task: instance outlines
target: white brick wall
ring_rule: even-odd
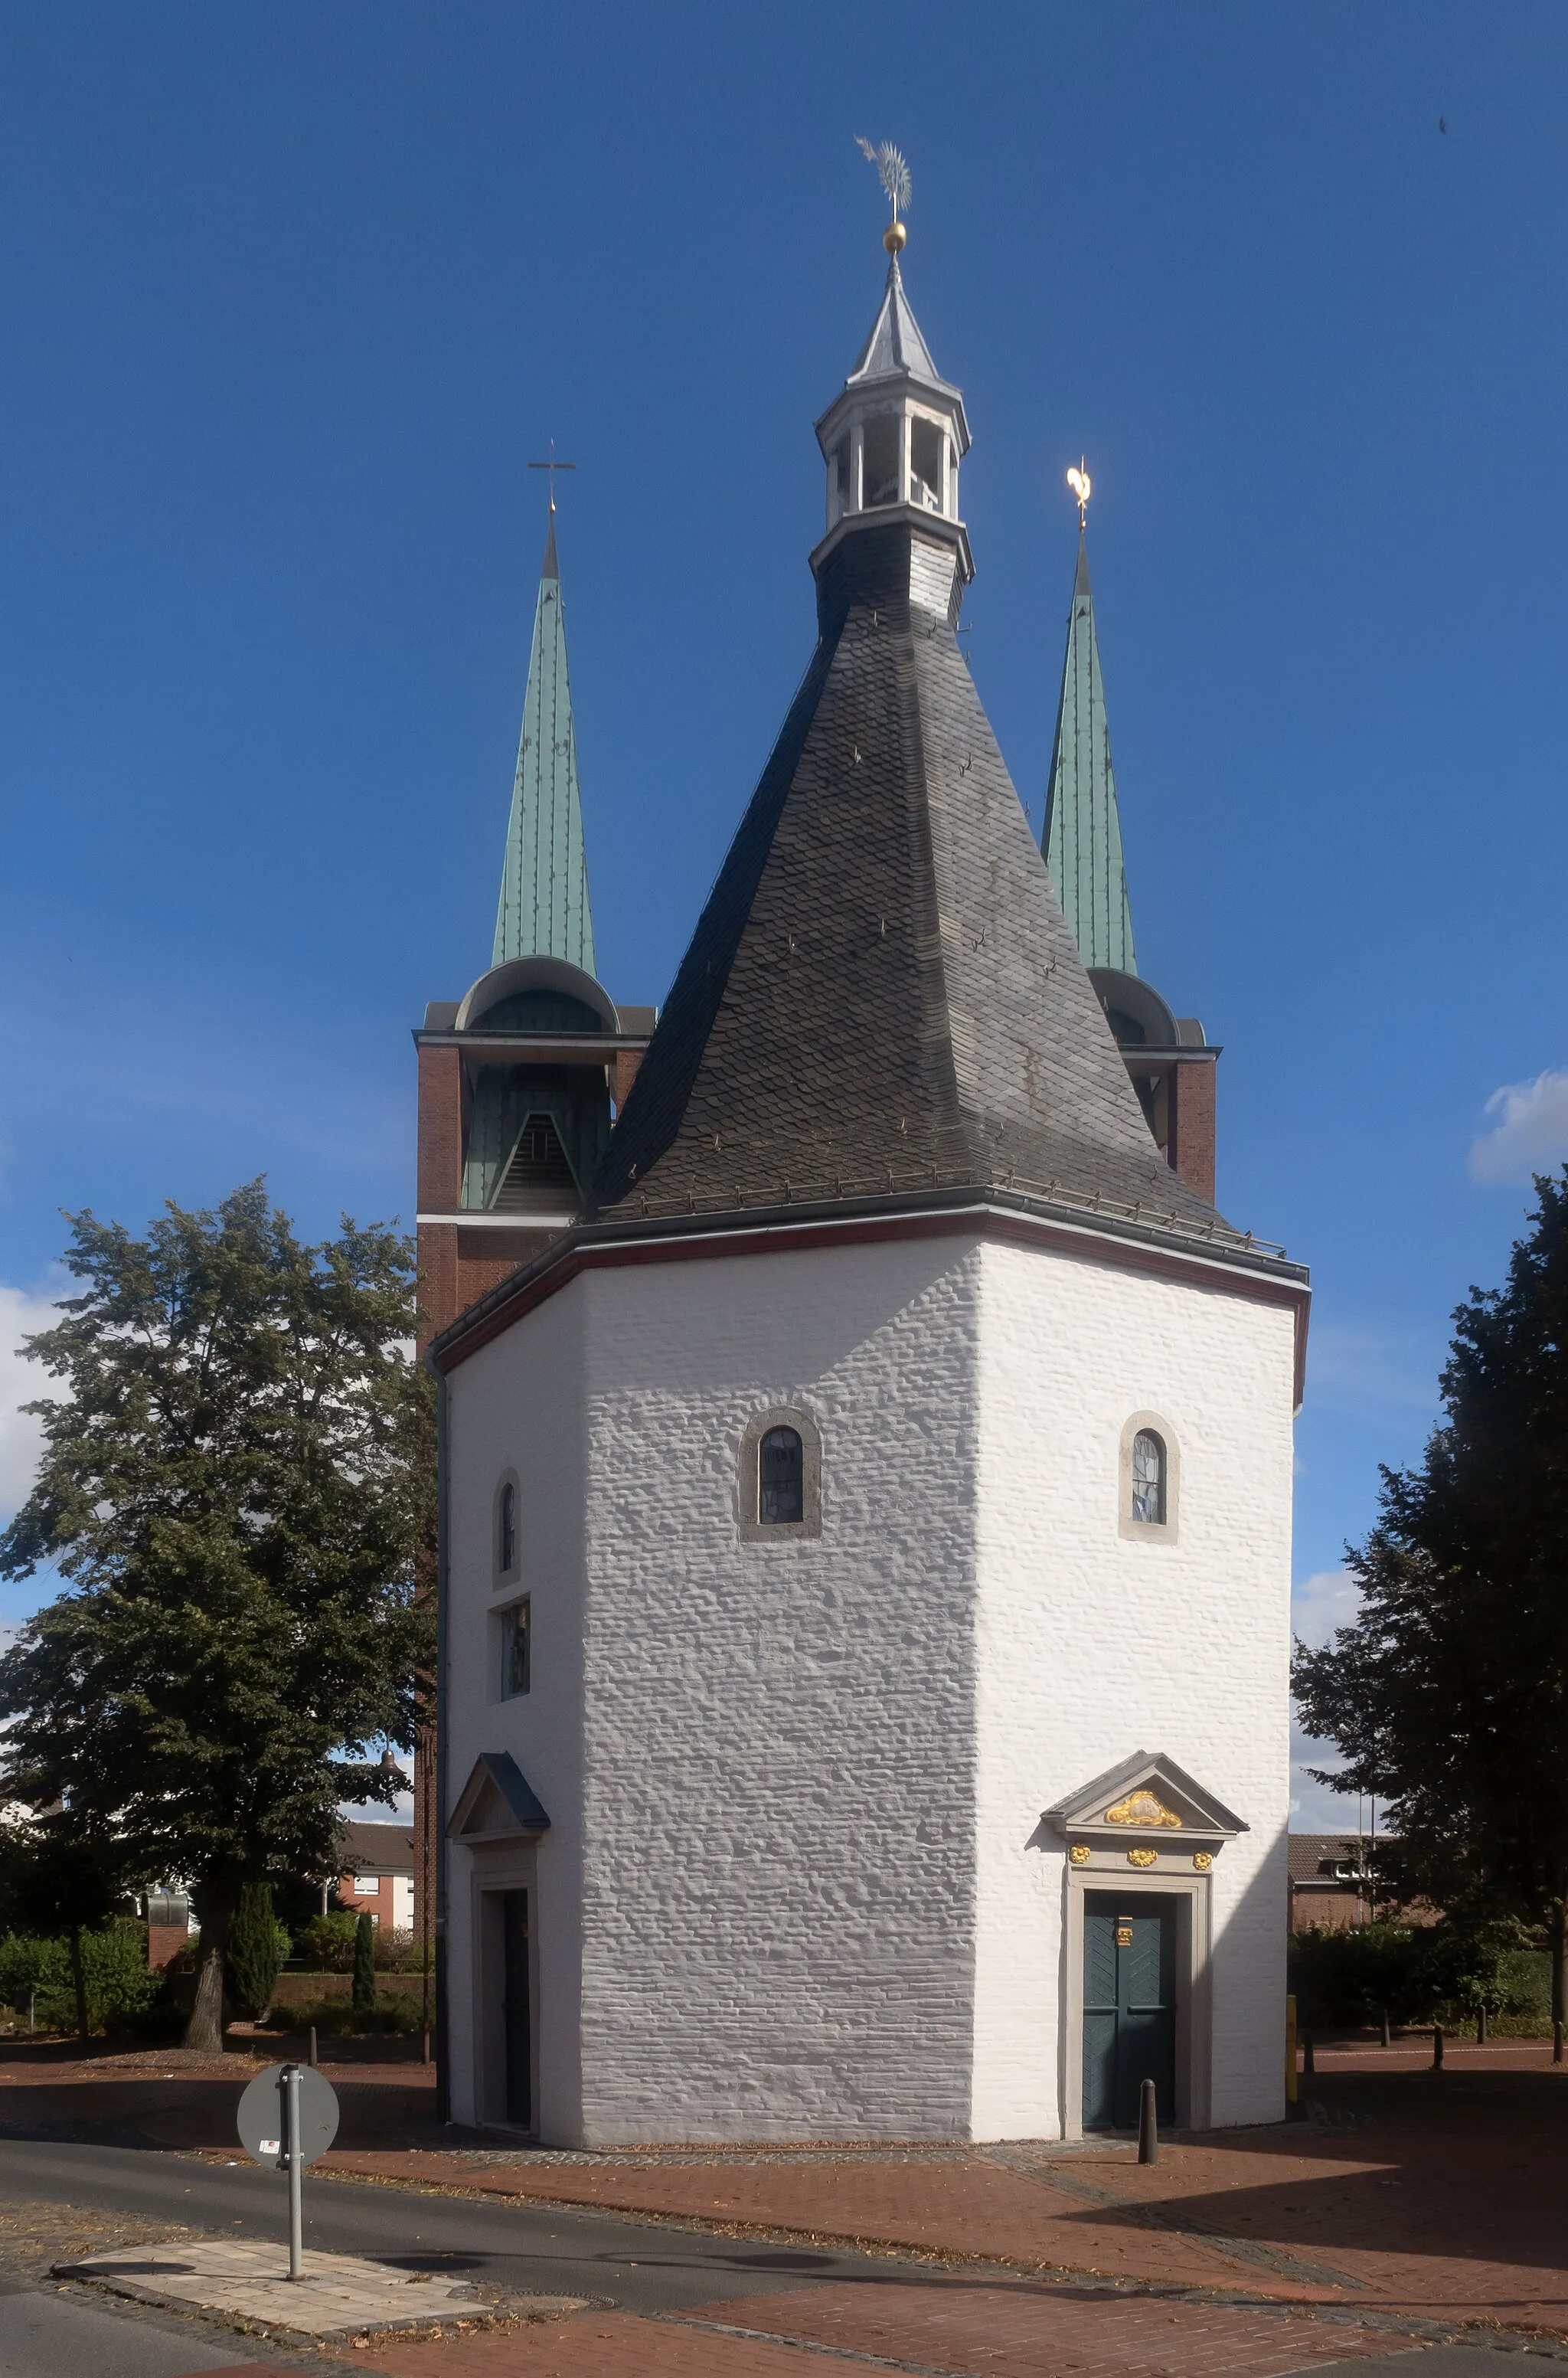
[[[975,2125],[976,2136],[1056,2135],[1066,2116],[1057,2026],[1065,1852],[1038,1828],[1039,1812],[1139,1749],[1165,1751],[1248,1822],[1251,1832],[1225,1847],[1213,1868],[1214,2121],[1271,2120],[1282,2115],[1293,1323],[1288,1310],[1121,1268],[990,1243],[984,1252],[979,1640],[979,1936],[976,1967]],[[1118,1530],[1119,1454],[1123,1423],[1133,1411],[1158,1411],[1178,1448],[1179,1486],[1175,1542],[1131,1542]]]
[[[588,1272],[452,1374],[450,1789],[459,1791],[479,1749],[510,1749],[553,1819],[536,1858],[540,2131],[554,2141],[1053,2134],[1063,2115],[1055,2039],[1061,1897],[1060,1855],[1029,1844],[1044,1805],[1138,1747],[1167,1749],[1253,1825],[1217,1863],[1216,2119],[1277,2112],[1285,1827],[1290,1318],[1285,1312],[1078,1259],[953,1238]],[[812,1411],[824,1442],[822,1537],[774,1545],[736,1540],[736,1449],[750,1414],[772,1402]],[[495,1482],[509,1467],[521,1481],[523,1568],[533,1603],[533,1691],[504,1705],[489,1699],[490,1521]],[[1119,1433],[1130,1409],[1167,1410],[1184,1462],[1177,1546],[1129,1545],[1116,1531]],[[449,1940],[455,2118],[473,2120],[472,1860],[454,1852]]]

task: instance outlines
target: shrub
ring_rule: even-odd
[[[399,1993],[366,2008],[356,2007],[351,2000],[334,1997],[288,2010],[290,2025],[295,2032],[314,2025],[320,2037],[344,2037],[357,2036],[395,2036],[413,2033],[421,2027],[422,2014],[418,1998]]]
[[[376,1961],[378,1971],[414,1974],[434,1968],[433,1945],[418,1939],[412,1929],[378,1929],[376,1947]]]
[[[1303,2028],[1376,2024],[1385,2010],[1397,2024],[1454,2024],[1474,2019],[1483,2006],[1490,2016],[1523,2017],[1544,2014],[1550,2000],[1545,1958],[1528,1948],[1528,1936],[1514,1923],[1467,1924],[1448,1917],[1430,1927],[1375,1922],[1344,1931],[1311,1930],[1291,1937],[1290,1973]]]
[[[314,1916],[296,1936],[297,1948],[308,1964],[320,1970],[345,1972],[353,1971],[358,1927],[354,1916],[347,1911],[334,1911]]]
[[[277,1981],[281,1959],[270,1890],[265,1883],[244,1884],[226,1938],[224,1975],[227,1995],[239,2016],[258,2021],[268,2011]]]
[[[114,2031],[135,2026],[158,1997],[162,1976],[148,1971],[146,1926],[132,1919],[116,1919],[102,1930],[82,1932],[81,1952],[90,2029]],[[65,2031],[76,2029],[76,2002],[68,1939],[9,1933],[0,1939],[0,1998],[25,2019],[31,1993],[36,2021],[42,2029]]]
[[[353,1952],[352,2001],[355,2013],[365,2013],[374,2006],[376,1999],[376,1969],[375,1964],[376,1928],[368,1911],[361,1911],[356,1923]]]

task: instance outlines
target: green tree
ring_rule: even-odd
[[[1392,1839],[1379,1844],[1379,1895],[1422,1896],[1468,1923],[1518,1920],[1545,1929],[1552,1955],[1552,2015],[1561,2024],[1568,1993],[1568,1799],[1561,1784],[1568,1747],[1568,1166],[1560,1177],[1538,1177],[1531,1230],[1514,1246],[1503,1288],[1475,1290],[1459,1308],[1441,1388],[1444,1417],[1416,1468],[1383,1471],[1379,1519],[1364,1544],[1347,1555],[1363,1596],[1358,1618],[1321,1651],[1298,1645],[1293,1678],[1305,1726],[1343,1752],[1345,1766],[1322,1779],[1340,1790],[1372,1793],[1388,1803]]]
[[[375,1928],[372,1917],[366,1910],[358,1915],[355,1932],[352,1988],[352,2004],[355,2012],[367,2012],[374,2007],[376,1996]]]
[[[0,1833],[0,1928],[46,1936],[59,1934],[67,1943],[78,2037],[85,2046],[91,2035],[82,1936],[106,1928],[125,1898],[124,1863],[119,1844],[83,1822],[79,1812],[57,1807],[32,1822],[11,1822]]]
[[[225,1945],[225,1976],[229,1997],[237,2012],[248,2020],[259,2020],[269,2010],[277,1983],[281,1958],[270,1888],[267,1883],[247,1882],[241,1887]]]
[[[344,1222],[337,1239],[305,1246],[257,1181],[203,1214],[169,1207],[141,1241],[87,1214],[74,1219],[67,1267],[84,1285],[57,1327],[30,1340],[26,1351],[66,1387],[62,1399],[34,1405],[46,1439],[38,1484],[0,1542],[0,1575],[21,1577],[53,1564],[67,1589],[31,1620],[0,1663],[1,1777],[33,1807],[62,1800],[142,1874],[188,1881],[202,1935],[189,2046],[221,2048],[225,1937],[245,1883],[336,1870],[339,1803],[393,1799],[405,1779],[368,1756],[376,1741],[411,1738],[415,1669],[428,1665],[429,1610],[413,1593],[414,1557],[430,1532],[432,1399],[411,1349],[415,1319],[412,1243],[382,1228]]]

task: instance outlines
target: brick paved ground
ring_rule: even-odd
[[[339,2356],[395,2378],[640,2378],[679,2372],[685,2378],[807,2378],[810,2372],[851,2371],[867,2355],[899,2369],[952,2373],[952,2378],[1271,2378],[1387,2350],[1400,2340],[1348,2325],[1140,2298],[1107,2298],[1016,2281],[958,2284],[933,2278],[929,2283],[832,2287],[763,2296],[657,2319],[589,2313],[538,2328],[452,2336],[440,2342],[373,2342],[365,2352]]]

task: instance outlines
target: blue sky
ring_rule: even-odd
[[[1559,857],[1568,727],[1564,586],[1568,16],[1559,7],[1154,6],[244,6],[11,4],[0,28],[0,794],[6,846],[0,946],[0,1339],[47,1298],[66,1207],[142,1223],[165,1195],[200,1204],[261,1171],[305,1228],[412,1211],[413,1026],[428,997],[457,997],[487,959],[544,516],[536,458],[552,434],[573,460],[560,527],[600,970],[621,1000],[660,999],[809,650],[821,477],[809,424],[839,385],[878,301],[880,206],[853,135],[900,139],[916,177],[905,281],[940,368],[964,386],[976,441],[963,491],[976,556],[971,664],[1020,789],[1039,826],[1074,548],[1065,464],[1089,456],[1095,584],[1142,966],[1221,1043],[1221,1205],[1311,1264],[1319,1299],[1299,1457],[1297,1566],[1309,1629],[1337,1607],[1341,1544],[1370,1520],[1378,1464],[1419,1449],[1453,1304],[1502,1269],[1537,1164],[1568,1154],[1568,1042]],[[26,1431],[0,1418],[0,1483],[26,1471]]]

